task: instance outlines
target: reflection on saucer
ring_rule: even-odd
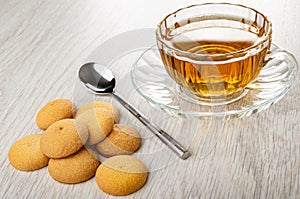
[[[224,120],[194,120],[172,116],[165,111],[159,110],[154,107],[140,95],[133,85],[131,79],[131,70],[134,63],[149,46],[147,43],[147,47],[134,49],[129,49],[128,45],[124,45],[124,35],[121,34],[104,43],[94,50],[85,62],[96,62],[106,66],[112,71],[117,81],[115,89],[120,95],[157,125],[168,133],[191,151],[192,155],[190,158],[206,158],[214,149],[217,143],[219,136],[223,130]],[[121,117],[119,123],[122,124],[127,124],[137,129],[141,135],[142,141],[141,147],[133,155],[142,161],[146,166],[149,172],[160,170],[177,163],[181,161],[189,161],[187,160],[182,160],[165,145],[153,134],[123,107],[111,97],[108,95],[104,96],[96,95],[88,91],[78,80],[75,84],[73,101],[79,105],[93,101],[105,101],[113,104],[119,109]],[[142,34],[145,36],[145,42],[151,42],[150,36],[154,36],[152,28],[147,30],[137,30],[126,33],[125,37],[135,38]],[[110,48],[113,43],[118,50],[123,46],[128,47],[118,53]],[[159,85],[151,86],[150,90],[160,90]],[[153,78],[152,74],[148,74],[145,78],[148,82]],[[105,157],[99,156],[101,162],[105,161]],[[138,45],[136,44],[134,48]]]

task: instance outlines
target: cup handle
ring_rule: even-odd
[[[295,80],[298,72],[298,64],[295,56],[288,51],[280,48],[273,44],[272,44],[271,48],[268,54],[266,55],[264,65],[261,70],[258,76],[252,83],[247,86],[248,89],[253,90],[265,90],[269,89],[274,91],[274,88],[278,90],[287,89],[291,87]]]

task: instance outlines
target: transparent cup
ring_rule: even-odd
[[[156,32],[156,38],[157,44],[163,63],[168,74],[178,85],[178,92],[187,99],[200,104],[211,105],[224,105],[238,100],[244,96],[247,92],[246,87],[257,78],[262,68],[269,60],[268,54],[272,54],[272,59],[276,58],[276,52],[270,52],[270,48],[272,41],[272,23],[266,16],[254,9],[245,6],[226,3],[208,3],[204,4],[194,5],[180,9],[166,16],[158,25]]]

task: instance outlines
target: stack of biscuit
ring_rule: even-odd
[[[74,109],[74,105],[70,100],[64,99],[59,99],[47,103],[38,113],[36,117],[36,125],[45,132],[38,134],[29,135],[16,141],[10,148],[8,156],[10,162],[13,167],[19,170],[26,171],[33,171],[44,167],[48,165],[48,171],[51,177],[58,182],[70,184],[78,183],[86,181],[96,175],[96,182],[101,190],[109,194],[116,195],[125,195],[130,194],[140,189],[146,183],[148,172],[144,164],[136,158],[130,155],[139,149],[141,142],[141,137],[136,129],[128,125],[122,124],[118,124],[120,117],[119,111],[111,104],[106,102],[91,102],[80,107],[76,112],[76,117],[73,117]],[[98,153],[108,158],[101,164],[98,157]]]

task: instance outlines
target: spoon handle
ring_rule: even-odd
[[[113,91],[112,96],[119,102],[131,113],[140,121],[152,132],[164,143],[174,152],[182,159],[187,159],[191,154],[190,152],[177,141],[167,133],[161,129],[156,125],[150,122],[145,116],[140,113],[132,106],[123,99],[120,95]]]

